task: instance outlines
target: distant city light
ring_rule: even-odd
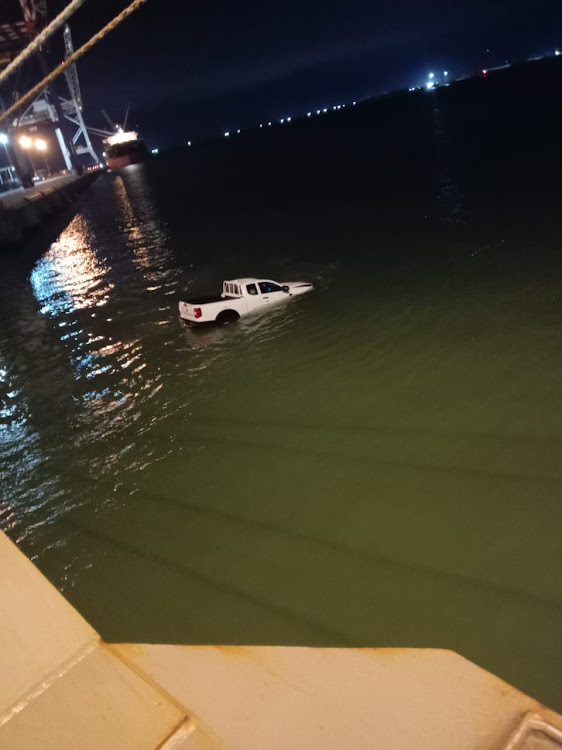
[[[152,148],[151,151],[152,154],[157,154],[159,153],[159,149],[157,148]]]
[[[291,122],[291,119],[293,118],[289,117],[287,118],[287,122]]]
[[[230,136],[230,132],[229,131],[225,131],[224,134],[225,137],[229,137]]]
[[[428,81],[426,84],[426,88],[428,89],[432,89],[435,85],[436,84],[432,81]]]
[[[561,51],[557,49],[555,51],[555,55],[558,56],[561,54]]]
[[[488,71],[486,70],[488,69],[482,69],[482,75],[485,76],[486,76]]]
[[[311,117],[312,113],[310,112],[308,112],[307,115],[307,117]]]
[[[283,124],[285,120],[284,119],[283,117],[280,121],[281,124]]]
[[[327,111],[327,108],[324,108],[323,111],[325,113],[327,113],[328,109]]]
[[[9,142],[9,139],[6,133],[0,133],[0,144],[5,145]]]
[[[444,76],[448,76],[448,71],[444,71]]]
[[[268,122],[268,126],[271,126],[272,124],[272,122]]]
[[[237,131],[238,135],[241,131],[239,128]]]
[[[188,146],[191,146],[192,144],[191,140],[190,139],[187,143]]]
[[[357,102],[355,101],[354,100],[352,104],[355,105],[356,105]]]
[[[435,74],[432,72],[429,73],[429,78],[432,79],[434,78]]]
[[[260,123],[259,127],[262,128],[263,127],[263,123]]]
[[[318,116],[321,112],[321,110],[317,110],[316,113]]]

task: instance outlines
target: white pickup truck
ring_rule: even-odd
[[[243,278],[223,282],[223,290],[220,296],[200,299],[191,301],[179,301],[179,315],[184,321],[197,324],[215,322],[224,323],[236,320],[240,317],[266,308],[288,300],[292,297],[311,291],[313,287],[312,283],[302,282],[290,282],[278,283],[271,280],[251,278]]]

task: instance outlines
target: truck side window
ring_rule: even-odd
[[[276,292],[281,292],[283,288],[271,282],[260,282],[259,285],[261,293],[264,294]]]
[[[256,295],[258,294],[256,284],[249,284],[246,286],[246,290],[249,295]]]

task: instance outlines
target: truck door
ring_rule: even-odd
[[[262,303],[273,304],[283,301],[286,297],[285,293],[279,285],[269,281],[261,281],[259,284],[260,295]]]
[[[250,311],[263,306],[262,296],[258,287],[257,283],[250,283],[245,285],[245,296],[244,298],[246,302],[248,311]]]

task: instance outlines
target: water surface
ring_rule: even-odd
[[[109,641],[451,647],[534,696],[560,708],[560,555],[558,511],[561,487],[561,239],[554,128],[543,91],[535,94],[542,118],[527,118],[518,97],[504,84],[487,98],[480,88],[365,106],[341,120],[296,124],[294,129],[179,152],[102,177],[80,202],[75,216],[53,244],[40,238],[20,255],[0,260],[0,416],[1,526]],[[317,290],[291,304],[222,329],[188,330],[179,323],[176,304],[182,296],[216,291],[223,278],[247,275],[312,280]]]

